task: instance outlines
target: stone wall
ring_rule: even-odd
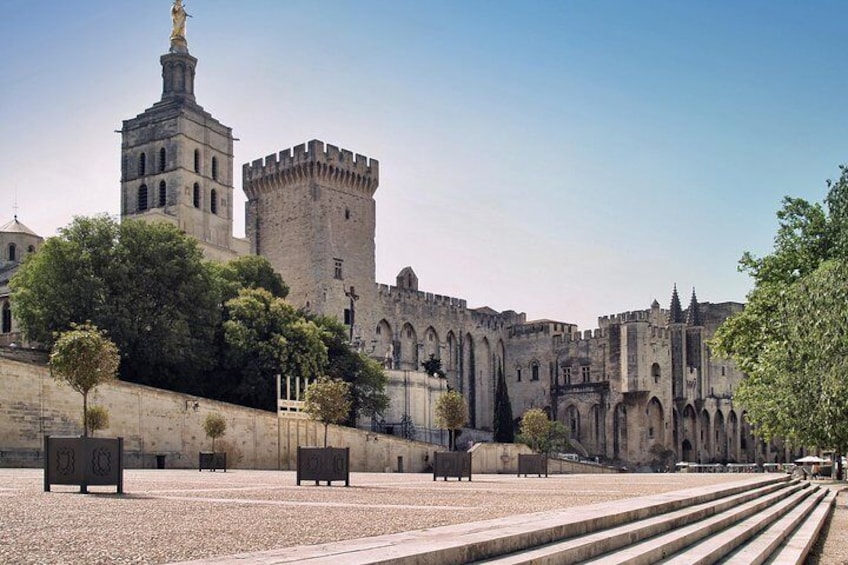
[[[118,382],[99,387],[90,398],[90,404],[104,405],[110,412],[110,427],[96,435],[125,438],[125,463],[128,468],[155,467],[157,455],[163,455],[168,468],[192,468],[198,465],[198,452],[211,450],[211,441],[205,435],[202,425],[207,413],[218,413],[226,419],[228,426],[225,436],[216,441],[216,450],[228,452],[228,465],[237,468],[266,469],[294,469],[296,465],[296,449],[298,445],[310,446],[323,445],[323,425],[309,420],[279,419],[272,413],[129,383]],[[43,435],[77,435],[81,433],[82,396],[68,387],[54,382],[45,364],[14,360],[0,355],[0,467],[42,466]],[[328,445],[351,447],[351,471],[381,472],[398,468],[398,457],[403,457],[405,472],[427,471],[434,446],[350,428],[329,426]]]

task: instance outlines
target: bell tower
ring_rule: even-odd
[[[169,52],[160,57],[162,72],[162,98],[142,113],[123,122],[121,156],[121,217],[172,223],[185,233],[198,239],[205,256],[211,259],[226,260],[249,251],[247,241],[232,238],[233,208],[233,132],[197,104],[195,96],[195,78],[197,59],[189,53],[185,32],[186,13],[180,0],[175,0],[171,13],[173,21]]]

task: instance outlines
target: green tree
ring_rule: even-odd
[[[422,367],[427,374],[433,376],[440,378],[446,378],[446,374],[442,367],[442,363],[440,359],[436,358],[434,354],[430,354],[428,359],[421,363]]]
[[[755,285],[742,312],[728,319],[717,331],[711,343],[716,354],[732,358],[748,377],[735,390],[734,397],[746,411],[746,417],[755,427],[757,434],[768,440],[780,437],[797,446],[815,446],[845,452],[848,423],[848,391],[841,383],[845,375],[843,361],[846,350],[845,323],[848,313],[845,291],[847,281],[845,262],[848,257],[848,169],[840,166],[840,180],[828,183],[829,190],[824,205],[812,204],[802,199],[786,197],[778,214],[779,225],[772,253],[758,259],[747,252],[741,259],[739,267],[753,278]]]
[[[312,380],[323,374],[328,364],[327,348],[323,341],[322,330],[314,323],[304,318],[291,304],[263,289],[243,289],[235,299],[226,302],[226,320],[223,325],[224,338],[227,349],[225,356],[226,367],[240,376],[230,392],[233,401],[247,406],[276,411],[276,374],[291,375]]]
[[[340,380],[327,377],[320,377],[317,381],[310,383],[306,391],[305,397],[304,410],[311,418],[324,423],[324,447],[327,447],[328,425],[341,423],[347,418],[351,408],[350,389],[350,384]]]
[[[435,404],[435,409],[436,425],[441,428],[449,431],[449,448],[452,452],[455,448],[456,431],[462,428],[468,420],[468,407],[462,395],[457,390],[448,390],[440,395]]]
[[[351,411],[344,423],[354,427],[358,417],[370,418],[384,413],[389,404],[389,399],[385,391],[388,379],[379,363],[352,349],[348,339],[348,330],[335,318],[320,316],[312,319],[321,329],[322,340],[327,348],[328,365],[325,372],[327,376],[350,383],[351,387]]]
[[[512,409],[505,377],[501,367],[499,367],[495,396],[495,409],[493,426],[494,438],[494,442],[507,443],[512,443],[515,438],[513,416]]]
[[[109,411],[104,406],[98,405],[87,407],[86,417],[87,427],[93,436],[96,431],[108,428],[110,424]]]
[[[214,413],[209,413],[204,420],[203,425],[204,430],[207,436],[212,439],[212,451],[215,452],[215,440],[221,437],[225,434],[227,427],[226,420],[221,415]]]
[[[204,264],[197,243],[170,224],[128,220],[119,224],[105,215],[91,218],[76,218],[56,236],[48,239],[38,253],[28,258],[10,282],[16,315],[29,339],[51,346],[55,335],[68,329],[73,324],[87,321],[107,331],[122,353],[120,372],[122,379],[189,392],[204,372],[214,365],[214,337],[220,314],[219,302],[210,269]]]
[[[52,376],[59,381],[68,385],[83,396],[83,435],[87,436],[89,431],[88,414],[88,395],[101,384],[115,379],[120,359],[117,346],[92,324],[73,325],[70,330],[62,333],[56,341],[51,352],[49,364]]]
[[[239,292],[244,289],[254,289],[263,288],[278,298],[286,298],[289,292],[288,287],[266,258],[255,255],[249,255],[236,258],[226,263],[211,263],[210,267],[220,287],[219,294],[223,303],[238,296]]]
[[[518,441],[526,444],[533,450],[540,453],[548,454],[553,451],[564,450],[568,445],[567,433],[562,423],[557,421],[551,421],[544,409],[534,408],[525,412],[521,421]]]
[[[105,215],[90,218],[76,217],[70,225],[59,229],[59,235],[47,239],[37,254],[30,254],[10,281],[11,295],[15,308],[15,315],[28,338],[50,347],[58,334],[69,329],[72,323],[83,323],[87,320],[108,329],[102,322],[107,315],[111,295],[106,274],[112,267],[119,234],[119,225]]]

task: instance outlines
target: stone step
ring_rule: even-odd
[[[639,565],[650,565],[661,562],[681,551],[692,546],[709,537],[753,516],[778,503],[792,494],[805,488],[808,485],[794,482],[783,489],[769,493],[689,525],[649,539],[639,541],[628,547],[586,562],[592,563]]]
[[[793,565],[803,563],[833,509],[838,491],[829,489],[827,494],[805,520],[780,546],[765,563],[772,565]]]
[[[822,500],[827,497],[829,490],[816,487],[814,492],[793,509],[743,546],[721,561],[725,565],[760,565],[766,562],[775,552],[780,545],[802,524],[806,521],[812,512],[822,504]]]
[[[816,488],[809,488],[809,483],[804,483],[803,488],[783,498],[746,519],[707,538],[689,547],[663,562],[668,565],[703,565],[717,562],[744,545],[783,517],[791,516],[797,512],[797,508],[807,499]]]
[[[699,504],[694,504],[681,509],[638,520],[613,528],[591,532],[581,536],[547,545],[519,553],[482,561],[481,563],[504,565],[533,564],[535,565],[581,563],[606,553],[631,546],[635,543],[692,524],[779,490],[785,489],[788,483],[782,482],[768,485]]]

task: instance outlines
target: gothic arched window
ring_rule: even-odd
[[[200,201],[201,203],[200,194],[200,189],[199,185],[195,182],[193,189],[193,204],[195,208],[200,208]]]
[[[211,175],[213,179],[213,180],[217,180],[218,176],[218,163],[217,158],[213,156],[212,158],[211,165]]]
[[[14,243],[10,243],[8,247],[8,260],[11,261],[16,261],[17,257],[16,246]]]
[[[210,209],[213,214],[217,214],[217,208],[218,210],[217,201],[217,194],[215,189],[211,189],[210,202]]]
[[[138,175],[143,177],[146,173],[146,155],[143,151],[139,156],[138,169]]]
[[[163,146],[160,150],[159,155],[159,172],[164,172],[166,167],[166,150]]]
[[[194,154],[194,169],[195,173],[200,173],[200,151],[197,149],[195,149]]]
[[[164,180],[159,182],[159,186],[158,203],[158,207],[165,207],[166,203],[166,197],[167,195],[166,184]]]
[[[137,202],[137,210],[142,211],[147,210],[148,206],[148,189],[146,185],[142,184],[138,189]]]

